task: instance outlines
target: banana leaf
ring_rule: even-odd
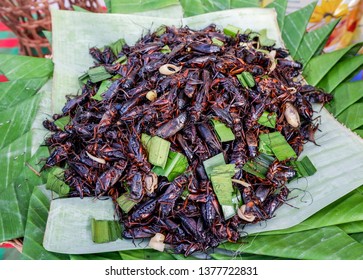
[[[29,57],[14,55],[4,54],[0,54],[0,72],[7,76],[8,80],[29,79],[34,78],[39,78],[43,77],[48,78],[50,77],[53,71],[53,64],[51,60],[42,58]]]
[[[305,33],[306,27],[309,21],[311,15],[315,7],[317,2],[312,2],[303,8],[296,11],[287,15],[284,20],[283,28],[282,33],[283,39],[286,46],[289,50],[290,55],[294,58],[303,39]]]
[[[283,30],[284,25],[284,21],[286,12],[287,4],[288,1],[286,0],[275,0],[267,5],[266,7],[269,8],[274,8],[276,11],[277,15],[277,19],[280,30]]]
[[[35,187],[31,196],[26,227],[25,231],[23,247],[23,251],[22,252],[25,257],[29,259],[45,260],[69,259],[69,256],[50,252],[44,249],[42,242],[47,220],[51,195],[49,191],[45,190],[44,185],[39,187]]]
[[[318,212],[302,222],[290,228],[274,231],[267,232],[262,234],[283,234],[319,228],[328,226],[337,225],[341,225],[348,224],[359,223],[363,221],[363,212],[358,210],[363,209],[363,204],[362,195],[363,187],[360,187],[329,205],[325,207]],[[310,196],[307,192],[304,199],[306,203],[312,202],[314,198]],[[352,229],[348,230],[347,225],[344,228],[349,231],[346,233],[351,233]]]
[[[113,251],[138,249],[146,247],[147,241],[133,243],[131,240],[119,239],[115,241],[106,243],[96,243],[92,242],[91,223],[92,218],[99,220],[117,220],[115,213],[114,204],[110,198],[104,197],[100,199],[88,197],[82,199],[76,198],[57,199],[52,201],[50,208],[48,220],[43,243],[44,248],[49,251],[66,254],[89,254]]]
[[[340,60],[324,77],[318,84],[318,87],[322,88],[328,92],[332,92],[337,86],[348,78],[352,73],[356,72],[357,69],[361,69],[363,65],[363,55],[359,55]]]
[[[0,83],[0,111],[2,111],[12,107],[27,99],[31,97],[44,85],[48,78],[37,78],[35,79],[21,79],[13,81],[5,82]]]
[[[250,7],[260,7],[260,0],[198,0],[200,1],[192,0],[180,0],[180,4],[182,5],[185,17],[188,17],[212,12],[225,10],[232,9]]]
[[[23,236],[28,206],[31,192],[33,187],[32,183],[39,183],[39,179],[32,176],[35,174],[29,174],[30,169],[26,166],[32,159],[40,144],[39,135],[36,128],[39,124],[35,125],[42,102],[43,90],[37,91],[47,80],[46,76],[52,73],[52,69],[46,67],[53,67],[52,61],[45,59],[36,59],[28,57],[16,56],[2,56],[5,60],[0,62],[0,69],[9,78],[15,80],[6,83],[2,87],[5,91],[2,97],[4,103],[10,106],[0,112],[0,131],[2,136],[0,140],[0,168],[2,175],[0,178],[0,191],[3,203],[0,204],[0,240],[4,241]],[[36,67],[30,75],[25,72],[20,68],[12,68],[2,63],[10,59],[9,65],[22,65],[29,70],[30,64],[34,62]],[[19,83],[15,82],[16,74],[20,76]],[[31,181],[21,180],[29,177]]]
[[[325,46],[327,40],[337,24],[340,20],[334,20],[320,28],[310,32],[306,33],[303,37],[300,45],[294,57],[295,59],[299,61],[304,65],[318,52],[319,54],[321,49]]]
[[[327,259],[334,260],[353,260],[363,259],[363,245],[352,238],[338,227],[334,226],[287,234],[259,236],[252,236],[245,239],[242,239],[240,244],[229,243],[220,245],[221,248],[243,253],[250,253],[287,258],[308,259],[323,260]]]
[[[359,128],[363,125],[363,103],[361,102],[357,102],[359,103],[355,103],[348,108],[340,114],[337,118],[340,121],[347,124],[347,128],[348,127],[353,130]]]
[[[332,68],[335,65],[343,58],[348,58],[355,55],[358,51],[363,45],[363,43],[359,43],[346,47],[346,48],[335,51],[317,56],[311,59],[308,63],[304,68],[303,75],[307,82],[315,87],[319,83]],[[349,71],[350,67],[346,66],[348,71]]]
[[[357,222],[346,223],[339,225],[339,229],[340,228],[345,232],[348,234],[354,233],[358,233],[363,232],[363,221],[355,221]]]
[[[340,84],[332,93],[334,97],[330,103],[325,106],[335,117],[339,116],[342,112],[358,101],[363,98],[363,93],[361,89],[363,88],[363,81],[357,81],[353,82],[348,82]]]

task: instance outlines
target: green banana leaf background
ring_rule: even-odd
[[[43,242],[52,194],[42,186],[46,181],[47,173],[36,174],[33,169],[39,172],[41,159],[48,155],[47,149],[41,145],[46,135],[41,122],[62,106],[66,100],[52,96],[52,83],[53,65],[50,59],[33,58],[9,55],[0,55],[0,71],[6,75],[10,82],[0,83],[0,168],[0,242],[17,238],[24,238],[23,251],[23,259],[134,259],[186,259],[182,256],[167,252],[162,253],[147,249],[142,249],[105,253],[78,255],[53,253],[44,249]],[[224,243],[207,257],[213,259],[349,259],[363,259],[363,187],[356,186],[357,188],[324,208],[294,227],[276,231],[271,231],[248,236],[240,244]],[[287,0],[276,0],[268,6],[276,9],[283,40],[293,58],[305,63],[303,74],[308,83],[320,87],[334,95],[334,101],[326,106],[334,117],[352,131],[363,137],[363,102],[362,81],[351,81],[351,79],[363,65],[363,56],[356,54],[363,44],[358,44],[331,53],[321,54],[322,47],[338,21],[335,21],[313,32],[306,32],[306,26],[316,4],[313,3],[298,11],[285,15]],[[192,0],[156,0],[140,1],[105,1],[111,13],[134,13],[166,17],[173,15],[171,11],[187,17],[199,14],[229,9],[259,6],[259,1],[235,0],[237,1],[209,0],[198,1]],[[349,173],[353,167],[347,164],[345,172]],[[188,259],[196,258],[191,255]]]

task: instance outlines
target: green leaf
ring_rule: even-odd
[[[358,242],[362,244],[363,244],[363,234],[362,232],[360,233],[350,234],[351,237]]]
[[[344,226],[345,223],[353,223],[363,221],[363,214],[360,210],[363,206],[362,195],[363,187],[358,188],[360,189],[355,190],[322,209],[318,212],[307,219],[301,223],[293,227],[281,230],[267,232],[262,234],[283,234],[302,231],[324,227],[336,225],[340,227]],[[314,202],[314,197],[311,196],[307,190],[302,199],[308,205]],[[296,190],[292,192],[292,196],[297,194],[301,190]]]
[[[284,20],[285,18],[287,5],[288,1],[286,0],[274,0],[274,1],[267,5],[266,7],[269,8],[273,8],[276,10],[277,14],[277,19],[280,30],[283,30],[284,24]]]
[[[354,132],[362,138],[363,138],[363,129],[358,129],[354,130]]]
[[[25,161],[23,167],[19,169],[19,172],[13,180],[13,185],[15,189],[16,197],[16,203],[18,203],[21,217],[25,226],[26,223],[26,219],[28,212],[29,203],[34,187],[45,183],[47,177],[46,172],[42,172],[40,177],[38,175],[42,166],[43,161],[49,154],[48,148],[44,146],[40,146],[33,156],[28,160]]]
[[[70,116],[67,115],[67,116],[62,117],[58,119],[53,123],[60,129],[64,131],[65,126],[69,124],[70,120]]]
[[[325,106],[335,117],[339,115],[353,104],[362,98],[363,98],[363,93],[361,89],[363,88],[363,81],[358,81],[354,82],[350,82],[342,83],[331,93],[334,97],[332,101]]]
[[[214,167],[224,165],[226,164],[223,153],[220,153],[204,161],[203,164],[205,170],[208,177],[210,177]]]
[[[274,112],[270,113],[270,112],[265,111],[258,120],[258,123],[264,126],[272,128],[275,128],[276,124],[277,114]]]
[[[48,78],[35,78],[33,79],[22,79],[6,82],[0,82],[0,111],[2,111],[15,106],[22,102],[31,97],[44,85]]]
[[[211,121],[217,136],[220,142],[228,142],[234,140],[235,140],[235,136],[232,131],[231,128],[228,127],[223,123],[217,120],[213,119]]]
[[[346,48],[328,53],[323,54],[319,56],[312,58],[304,68],[303,75],[307,82],[311,85],[316,86],[333,67],[336,64],[345,56],[351,56],[355,54],[363,44],[363,43],[358,43],[351,46],[346,47]]]
[[[357,56],[351,57],[340,60],[324,77],[319,83],[318,86],[328,92],[332,92],[337,86],[346,80],[350,75],[351,74],[358,69],[363,65],[363,55],[359,55]]]
[[[60,196],[64,196],[68,194],[70,190],[70,187],[66,184],[62,178],[63,177],[64,169],[58,167],[54,167],[48,174],[48,178],[47,180],[46,189],[49,190],[53,191],[56,193]]]
[[[349,128],[352,130],[359,128],[363,125],[363,113],[362,115],[363,109],[363,102],[359,102],[352,105],[341,113],[337,118],[338,120],[344,124]]]
[[[50,202],[50,192],[45,190],[41,187],[35,187],[31,196],[24,238],[23,249],[22,254],[30,259],[39,260],[50,260],[65,259],[69,259],[69,255],[58,254],[50,252],[44,249],[43,245],[43,237],[46,227],[47,220]]]
[[[150,163],[163,169],[165,169],[167,162],[169,158],[169,152],[171,143],[168,141],[158,136],[153,136],[147,145],[148,149],[148,160]]]
[[[158,175],[167,177],[169,182],[171,182],[177,177],[185,172],[188,166],[188,161],[186,157],[182,154],[177,152],[170,151],[168,155],[166,164],[164,169],[160,167],[157,166],[153,167],[152,171]]]
[[[112,50],[115,55],[118,56],[126,42],[123,38],[120,38],[120,39],[110,44],[109,45],[109,46]],[[123,60],[123,57],[122,58]]]
[[[316,173],[317,170],[313,164],[307,156],[304,156],[301,160],[297,161],[293,161],[292,164],[297,172],[299,178],[303,177],[307,177],[312,175]]]
[[[225,10],[238,8],[255,7],[259,7],[260,4],[258,0],[202,0],[198,1],[192,0],[180,0],[180,4],[182,5],[185,17],[188,17],[202,14],[212,12]]]
[[[239,34],[242,34],[243,32],[244,31],[240,28],[230,24],[229,24],[223,28],[223,30],[224,34],[231,37],[235,37]]]
[[[137,203],[130,198],[129,193],[126,192],[116,199],[117,202],[121,209],[126,213],[128,213]]]
[[[39,78],[48,78],[52,75],[53,71],[53,62],[49,59],[24,56],[5,54],[0,54],[0,71],[10,80],[26,79]]]
[[[93,218],[91,222],[92,240],[96,243],[108,243],[116,240],[120,238],[121,238],[121,227],[118,221],[116,220],[97,220]]]
[[[25,164],[30,158],[30,150],[32,135],[30,131],[29,132],[21,136],[0,150],[0,169],[2,172],[2,176],[0,176],[0,193],[2,201],[0,204],[0,242],[17,238],[22,237],[24,233],[23,217],[21,215],[19,203],[17,199],[15,189],[19,185],[14,185],[14,181],[23,169]]]
[[[242,169],[247,172],[256,176],[260,178],[265,179],[269,167],[272,162],[273,162],[274,158],[268,155],[261,153],[261,154],[254,158],[250,160],[244,165]]]
[[[29,131],[34,120],[40,100],[41,95],[35,95],[29,98],[18,104],[1,112],[0,119],[0,134],[2,137],[0,140],[0,149],[7,146],[12,142],[17,139],[24,134]]]
[[[107,72],[104,66],[96,66],[98,67],[90,68],[87,73],[89,77],[93,84],[110,78],[113,76],[111,74]]]
[[[80,254],[99,253],[113,251],[139,249],[144,247],[148,244],[146,240],[134,244],[132,240],[120,239],[112,242],[96,244],[92,241],[91,222],[92,218],[99,220],[118,220],[115,216],[115,206],[111,198],[104,197],[101,199],[96,199],[92,197],[86,197],[81,200],[78,196],[73,198],[64,198],[52,200],[49,213],[46,230],[43,243],[45,249],[52,252],[68,254]]]
[[[73,260],[121,260],[120,254],[117,252],[110,252],[108,253],[93,254],[77,255],[70,255],[70,259]]]
[[[173,255],[166,252],[160,252],[152,249],[144,248],[146,249],[138,250],[130,250],[120,251],[119,253],[122,260],[175,260],[175,258]]]
[[[358,221],[346,223],[340,224],[339,227],[340,228],[345,232],[348,234],[354,233],[358,233],[363,232],[363,219],[362,221]]]
[[[113,0],[110,4],[111,12],[113,13],[117,13],[128,14],[148,11],[153,10],[157,10],[174,5],[178,5],[180,1],[176,0],[138,0],[134,1],[124,0]]]
[[[363,244],[358,243],[338,227],[332,226],[312,230],[287,234],[259,236],[252,236],[242,240],[243,244],[233,244],[231,243],[223,244],[219,247],[231,250],[235,250],[239,252],[273,256],[285,258],[289,258],[313,260],[323,260],[327,259],[336,260],[342,260],[363,259]]]
[[[295,58],[295,56],[304,36],[307,25],[315,7],[317,2],[312,2],[303,8],[289,14],[285,17],[282,32],[282,37],[286,46],[288,49],[292,57]]]
[[[292,158],[296,158],[297,156],[293,149],[292,148],[288,143],[285,138],[280,132],[276,131],[271,133],[261,134],[259,136],[260,142],[264,142],[272,151],[278,160],[281,161]]]
[[[308,32],[304,35],[300,45],[294,57],[294,59],[299,61],[304,65],[309,62],[310,59],[321,50],[322,47],[325,46],[327,40],[337,24],[340,20],[334,20],[329,23],[318,29]]]

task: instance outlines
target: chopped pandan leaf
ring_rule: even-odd
[[[277,114],[273,112],[271,113],[265,111],[258,120],[258,123],[264,126],[272,128],[275,128],[277,116]]]
[[[54,168],[53,168],[51,172],[48,173],[48,177],[46,185],[46,189],[56,192],[59,196],[64,196],[68,194],[70,190],[70,187],[61,179],[63,176],[64,171],[62,168],[56,167]]]
[[[112,81],[110,80],[103,80],[97,92],[94,96],[91,97],[94,99],[100,101],[103,99],[102,94],[106,92],[112,83]]]
[[[142,133],[141,138],[141,142],[144,148],[148,151],[150,150],[150,141],[152,137],[144,133]]]
[[[121,232],[121,228],[120,224],[116,221],[112,220],[100,220],[92,219],[91,227],[92,231],[92,238],[93,242],[98,243],[106,243],[114,241],[120,238],[121,239],[122,237]]]
[[[166,54],[170,53],[171,51],[171,50],[168,45],[165,45],[160,51],[161,53]]]
[[[163,25],[161,26],[155,31],[155,35],[158,36],[159,36],[163,35],[166,31],[166,27],[167,26]]]
[[[118,56],[120,52],[121,52],[123,47],[126,43],[126,41],[122,38],[120,38],[120,39],[108,45],[116,56]]]
[[[235,164],[223,164],[223,165],[215,166],[212,170],[210,177],[213,188],[218,200],[221,205],[224,216],[225,219],[229,219],[235,215],[237,210],[236,204],[236,200],[237,200],[235,191],[233,187],[232,180],[231,178],[235,175]]]
[[[89,76],[87,72],[83,74],[78,78],[78,79],[80,87],[81,87],[86,84],[89,78]]]
[[[225,43],[220,40],[214,37],[212,39],[212,43],[215,45],[220,46],[220,47],[224,45],[224,44]]]
[[[110,78],[113,76],[111,74],[107,72],[104,66],[96,66],[98,67],[90,68],[87,72],[92,83],[96,83]]]
[[[150,141],[149,145],[146,145],[149,147],[148,152],[148,161],[152,164],[156,166],[158,166],[164,169],[166,165],[168,158],[170,147],[170,142],[158,136],[153,136],[150,140]]]
[[[180,197],[184,200],[186,200],[188,196],[190,193],[188,189],[186,188],[185,188],[182,193]]]
[[[225,164],[221,165],[213,167],[212,174],[215,175],[225,175],[229,177],[233,177],[235,174],[235,164]]]
[[[205,170],[209,178],[210,178],[210,176],[214,167],[224,165],[226,164],[225,161],[223,153],[220,153],[204,161],[203,164]]]
[[[224,34],[229,35],[227,36],[235,37],[239,34],[243,34],[243,30],[242,29],[232,25],[228,24],[223,30]]]
[[[53,123],[60,129],[64,131],[64,127],[70,122],[70,118],[67,114],[67,116],[62,117],[58,119]]]
[[[273,46],[276,42],[276,40],[270,39],[267,37],[267,29],[262,29],[259,33],[259,41],[261,46],[269,47]]]
[[[242,86],[248,88],[253,87],[255,86],[255,82],[254,78],[252,74],[246,71],[245,71],[240,74],[236,75],[237,77],[237,78]]]
[[[138,202],[133,201],[130,197],[128,192],[121,195],[121,196],[116,199],[116,200],[118,204],[124,213],[125,211],[126,215],[137,203]]]
[[[274,154],[269,144],[266,144],[266,142],[260,140],[259,143],[259,152],[267,155],[273,156]],[[260,134],[263,135],[265,134]],[[266,136],[261,136],[264,137]]]
[[[307,177],[312,175],[316,173],[317,170],[313,164],[308,157],[309,156],[306,156],[299,161],[293,161],[292,164],[297,172],[297,174],[299,178],[303,177]]]
[[[233,206],[232,200],[233,192],[233,187],[231,178],[227,176],[222,174],[215,175],[211,174],[211,180],[213,188],[218,200],[221,205],[226,205]]]
[[[127,57],[124,55],[120,57],[115,60],[113,64],[115,64],[119,63],[123,65],[127,63]],[[116,76],[118,76],[117,78],[123,77],[121,75],[117,74]],[[115,77],[114,75],[113,79],[115,79]]]
[[[250,160],[244,165],[242,169],[247,172],[256,176],[260,178],[265,179],[269,167],[272,162],[273,162],[274,158],[268,155],[264,154],[260,154],[260,155],[251,160]]]
[[[223,123],[217,120],[212,119],[212,121],[211,121],[217,136],[220,142],[226,142],[235,140],[235,136],[232,131],[231,128],[228,127]]]
[[[174,180],[177,177],[185,172],[188,166],[188,161],[186,157],[182,154],[177,152],[170,151],[167,160],[165,167],[166,168],[162,168],[155,165],[152,170],[156,175],[163,176],[167,177],[168,181],[170,182]]]
[[[274,132],[265,134],[259,134],[260,142],[263,141],[265,145],[270,147],[272,151],[278,160],[281,161],[292,158],[297,158],[297,156],[295,152],[292,148],[288,143],[285,138],[279,131]]]

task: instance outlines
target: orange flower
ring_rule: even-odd
[[[317,5],[314,11],[310,20],[310,22],[316,23],[319,22],[324,21],[327,23],[331,21],[333,19],[339,18],[347,14],[348,12],[348,5],[341,0],[322,0],[320,4],[321,5]]]

